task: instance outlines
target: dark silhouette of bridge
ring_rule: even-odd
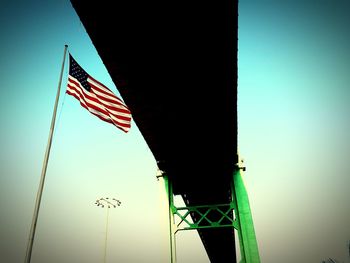
[[[158,163],[159,168],[165,172],[172,184],[173,194],[182,196],[187,206],[226,204],[232,202],[232,176],[238,163],[237,148],[237,63],[238,1],[221,0],[217,1],[161,1],[157,0],[141,1],[106,1],[102,2],[71,0],[71,2],[122,97],[131,110],[134,120]],[[232,227],[197,229],[211,262],[236,262],[235,240]],[[196,222],[200,218],[191,212],[192,219]]]

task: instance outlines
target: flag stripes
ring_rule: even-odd
[[[66,93],[74,97],[79,100],[81,105],[91,113],[98,117],[102,120],[110,123],[114,125],[125,132],[129,131],[131,124],[131,113],[127,106],[110,90],[104,85],[87,74],[70,55],[70,65],[67,88]]]

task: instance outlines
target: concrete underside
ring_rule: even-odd
[[[237,161],[237,37],[238,5],[237,1],[161,1],[157,0],[141,1],[109,1],[97,2],[70,0],[123,99],[130,108],[135,122],[152,152],[160,168],[166,172],[173,184],[174,193],[182,195],[187,205],[202,205],[230,203],[230,188],[234,166]],[[235,239],[231,228],[198,231],[202,240],[211,262],[235,262]]]

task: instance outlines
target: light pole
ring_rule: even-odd
[[[111,198],[105,197],[107,198],[101,198],[97,200],[96,201],[95,203],[96,205],[101,207],[102,208],[106,207],[107,209],[106,229],[105,240],[104,254],[104,258],[103,262],[105,263],[106,262],[107,244],[108,228],[109,210],[111,208],[116,208],[116,207],[121,205],[121,202],[118,200],[114,198],[109,199]]]

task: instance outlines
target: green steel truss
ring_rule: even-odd
[[[172,214],[180,220],[179,222],[175,223],[176,230],[175,232],[182,230],[204,229],[206,228],[229,227],[233,227],[238,228],[237,223],[232,217],[234,206],[232,202],[231,204],[227,205],[226,204],[212,205],[193,206],[187,207],[179,207],[171,206]],[[190,214],[195,216],[200,219],[194,223],[190,218]],[[217,216],[216,219],[209,218],[209,215],[212,215],[214,212]]]
[[[232,196],[231,198],[231,202],[227,204],[207,205],[196,206],[176,207],[174,203],[174,199],[171,182],[164,171],[161,175],[164,179],[168,198],[169,210],[170,247],[171,263],[176,263],[176,246],[175,235],[178,231],[185,230],[193,230],[211,228],[232,227],[236,229],[238,234],[240,247],[241,257],[240,263],[260,263],[259,253],[249,202],[247,192],[241,174],[241,168],[237,165],[232,178],[231,189]],[[191,215],[197,218],[196,222],[192,222]]]

